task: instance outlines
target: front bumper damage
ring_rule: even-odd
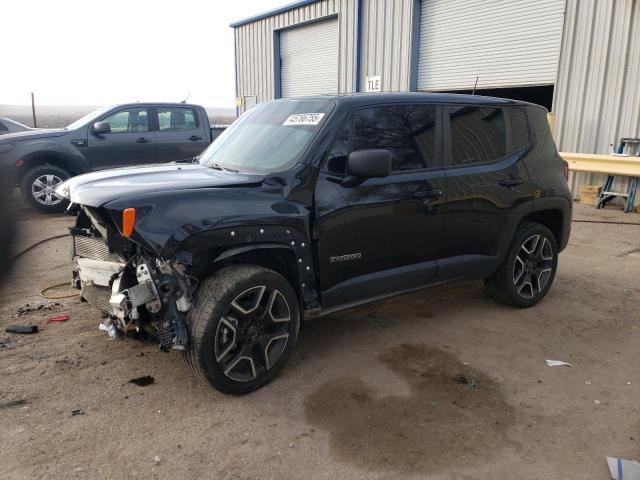
[[[127,259],[110,251],[106,241],[98,235],[92,235],[87,232],[72,232],[71,256],[77,263],[73,273],[73,285],[80,290],[82,298],[103,312],[104,318],[100,328],[107,331],[112,337],[127,335],[151,337],[158,339],[160,349],[184,349],[188,342],[187,324],[185,315],[191,308],[192,281],[181,263],[148,256],[138,253]]]

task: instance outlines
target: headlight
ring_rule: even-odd
[[[70,199],[70,190],[69,181],[65,181],[58,186],[55,191],[57,194],[67,199]]]
[[[0,154],[3,154],[9,151],[13,148],[13,145],[11,144],[0,144]]]

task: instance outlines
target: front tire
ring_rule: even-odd
[[[521,308],[533,306],[542,300],[552,285],[557,270],[558,252],[555,237],[547,227],[536,223],[528,222],[523,224],[518,228],[503,262],[496,272],[485,279],[485,286],[489,296],[500,303]]]
[[[68,205],[68,201],[55,193],[55,188],[70,177],[69,173],[63,169],[54,165],[46,164],[35,167],[26,173],[21,183],[21,188],[24,199],[26,200],[37,210],[44,213],[55,213],[64,211]]]
[[[185,361],[197,375],[204,378],[219,391],[229,394],[245,394],[264,386],[276,376],[287,361],[297,341],[300,325],[300,309],[296,293],[288,281],[278,273],[268,269],[251,265],[235,265],[224,268],[202,283],[195,295],[194,305],[189,314],[190,343],[184,354]]]

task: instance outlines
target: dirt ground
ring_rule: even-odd
[[[66,238],[48,242],[21,256],[1,294],[0,322],[0,478],[94,479],[98,478],[325,479],[609,479],[605,455],[640,460],[640,226],[574,222],[569,248],[561,254],[556,282],[545,300],[532,309],[518,310],[495,304],[484,295],[481,282],[466,282],[429,289],[336,314],[304,324],[297,351],[278,379],[264,389],[244,397],[225,396],[194,380],[177,352],[161,353],[153,344],[127,340],[108,340],[106,333],[98,330],[99,314],[76,297],[60,300],[61,305],[17,317],[18,307],[48,302],[38,295],[42,288],[68,280],[71,266]],[[65,216],[43,216],[19,205],[21,235],[16,250],[66,230],[72,220]],[[640,222],[640,215],[623,213],[617,209],[596,210],[576,205],[573,218]],[[41,331],[33,336],[4,333],[9,323],[36,324]],[[47,316],[66,313],[72,318],[64,324],[46,324]],[[545,358],[571,362],[573,367],[547,367]],[[153,383],[141,387],[129,381],[142,376],[153,376]]]

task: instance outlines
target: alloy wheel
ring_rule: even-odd
[[[536,234],[529,237],[522,243],[519,252],[514,261],[513,270],[513,282],[517,292],[522,298],[529,299],[533,299],[544,291],[553,273],[554,252],[551,244],[545,236],[540,234]]]
[[[55,191],[56,187],[64,181],[59,176],[52,174],[38,176],[32,183],[31,190],[33,196],[37,202],[47,206],[56,205],[63,201],[63,197],[59,196]]]
[[[255,380],[275,365],[283,354],[287,344],[291,322],[291,310],[285,297],[280,290],[266,285],[258,285],[245,290],[234,299],[218,324],[215,339],[214,351],[216,360],[227,377],[235,381],[244,382]]]

